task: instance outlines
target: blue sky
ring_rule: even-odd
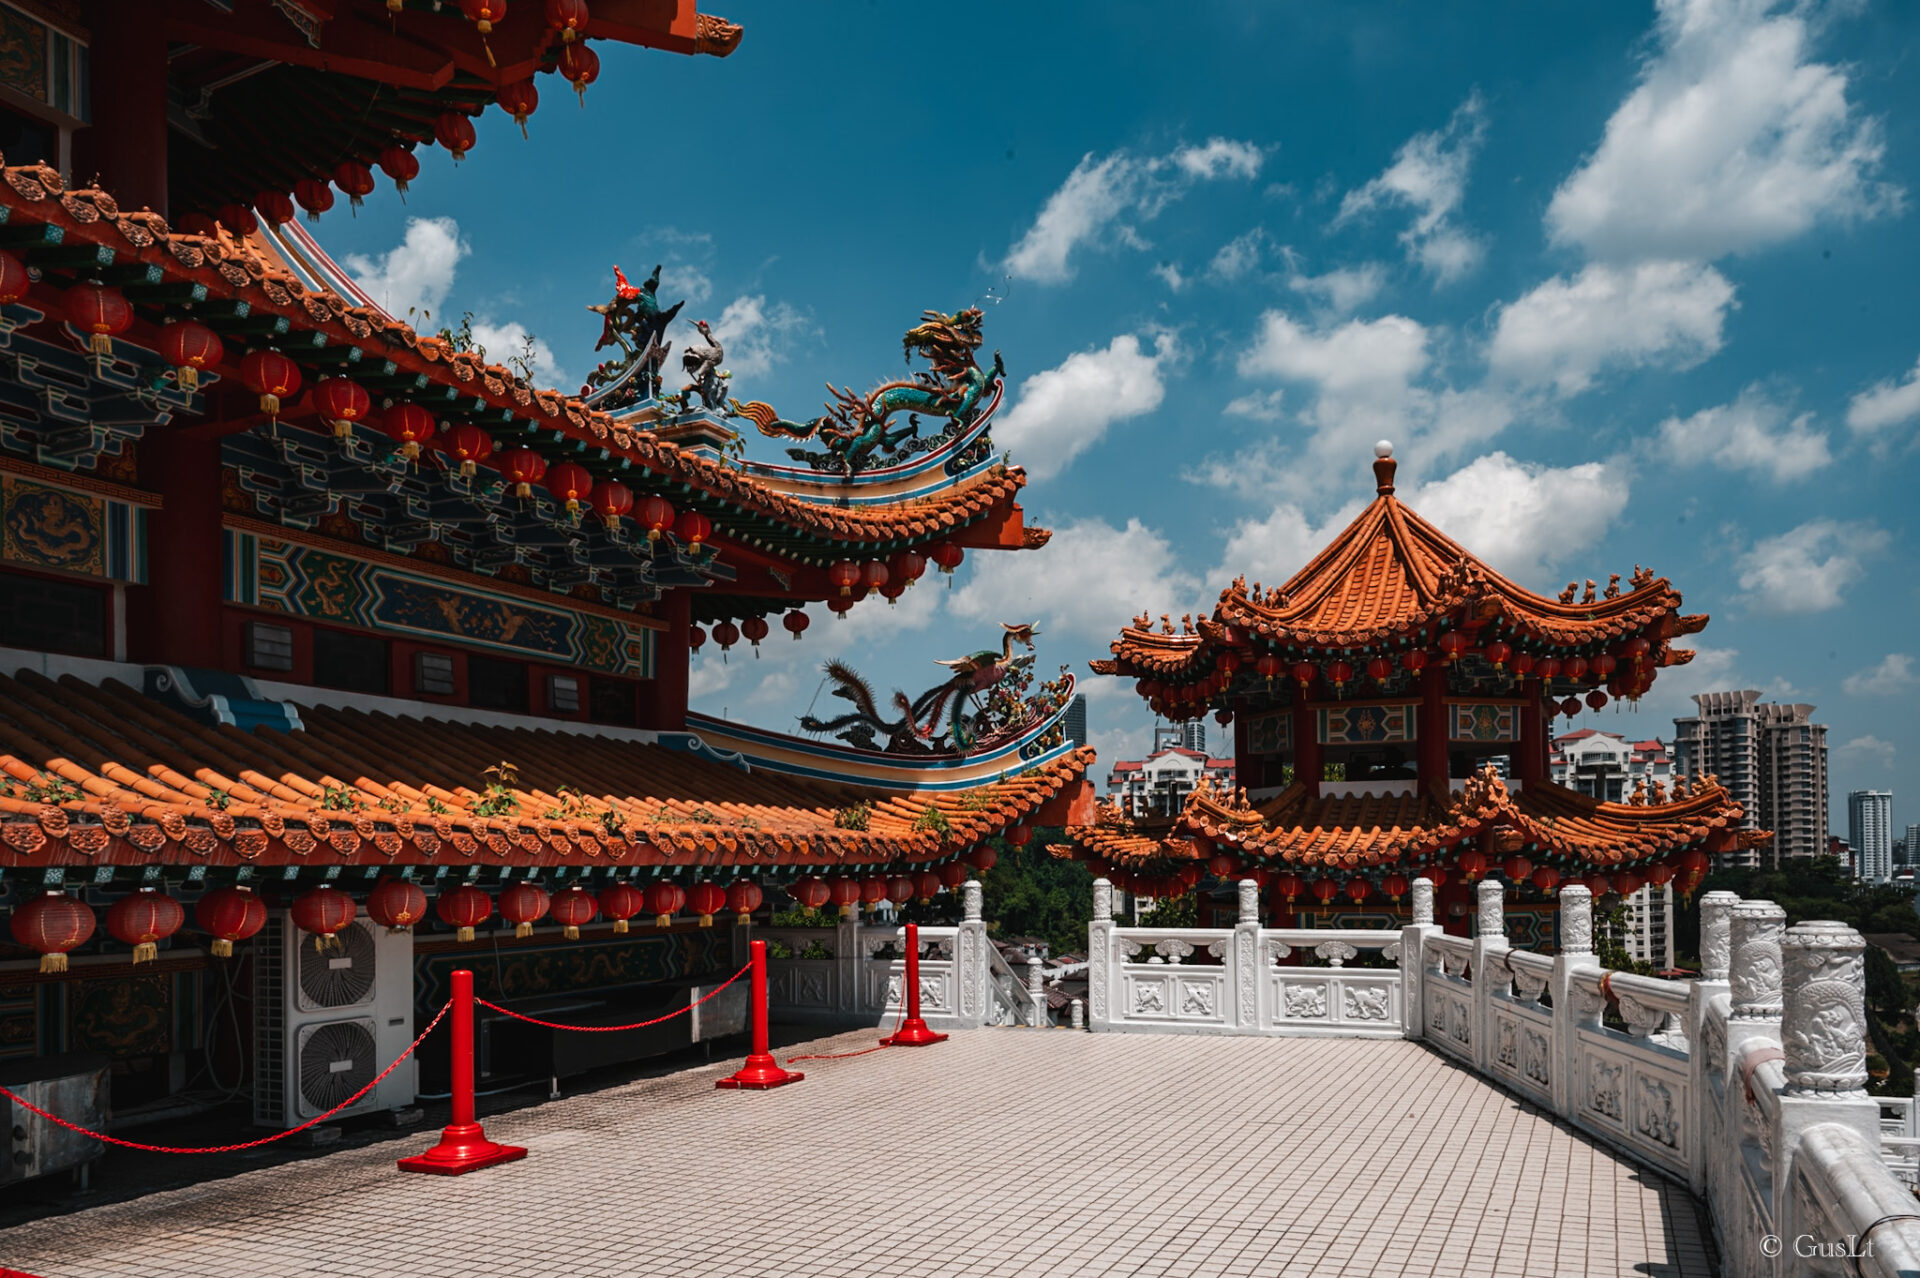
[[[1395,441],[1404,499],[1509,574],[1542,591],[1646,563],[1712,616],[1692,667],[1667,672],[1636,713],[1584,715],[1579,725],[1667,738],[1691,691],[1744,686],[1815,705],[1830,730],[1834,831],[1843,835],[1849,788],[1893,788],[1896,829],[1920,818],[1911,776],[1920,751],[1920,590],[1908,525],[1920,420],[1919,11],[1906,4],[1674,0],[1656,5],[1108,3],[1019,6],[800,5],[728,0],[747,38],[725,62],[601,45],[606,70],[581,107],[549,76],[527,140],[497,111],[463,164],[431,150],[404,206],[388,188],[318,230],[396,310],[473,311],[495,358],[534,334],[546,378],[571,388],[589,368],[611,264],[669,267],[663,292],[715,324],[741,394],[810,415],[826,381],[861,386],[899,371],[898,336],[924,309],[982,304],[1012,385],[996,436],[1031,473],[1027,518],[1057,531],[1044,553],[971,556],[950,589],[927,580],[891,610],[875,599],[838,624],[821,611],[805,642],[696,659],[697,706],[775,727],[807,707],[826,656],[848,655],[883,683],[918,690],[939,673],[930,660],[984,645],[1004,621],[1041,620],[1040,668],[1085,667],[1131,614],[1207,608],[1232,575],[1282,581],[1368,499],[1371,442]],[[1108,761],[1144,749],[1150,719],[1113,681],[1089,680],[1095,741]]]

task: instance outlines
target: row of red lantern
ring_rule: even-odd
[[[851,917],[855,907],[863,904],[872,912],[886,901],[898,906],[915,899],[923,904],[943,890],[957,890],[969,879],[968,866],[985,872],[998,862],[993,849],[984,846],[973,849],[961,860],[945,862],[933,870],[856,878],[851,876],[804,877],[786,888],[789,895],[806,910],[818,910],[830,904],[839,907],[840,917]]]

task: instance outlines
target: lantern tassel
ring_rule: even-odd
[[[670,926],[671,920],[671,915],[662,913],[656,915],[656,928],[666,928]]]
[[[210,952],[212,956],[220,958],[231,958],[233,951],[233,942],[225,938],[214,938],[210,945]]]
[[[281,404],[279,397],[270,393],[260,395],[259,404],[261,411],[271,419],[277,419]]]
[[[156,960],[158,951],[157,942],[142,942],[134,945],[131,962],[135,965]]]
[[[491,30],[491,24],[482,20],[478,25],[482,35],[482,45],[490,67],[497,67],[497,62],[485,37]]]
[[[629,931],[629,921],[626,919],[616,919],[613,924],[613,932],[616,934],[627,934]]]
[[[63,973],[68,970],[68,956],[63,952],[50,952],[42,955],[39,966],[40,974],[50,974]]]
[[[530,922],[521,922],[516,925],[515,935],[516,939],[530,936],[533,930],[533,924]]]
[[[462,926],[456,929],[456,939],[460,942],[470,942],[474,940],[475,936],[475,929],[470,926]]]
[[[199,388],[198,370],[190,366],[183,366],[176,370],[178,388],[184,392],[191,393]]]
[[[113,350],[111,335],[96,332],[90,336],[89,343],[90,349],[93,354],[102,358],[111,357]]]
[[[575,940],[579,938],[579,928],[574,925],[567,925],[564,929],[564,939]]]
[[[711,928],[713,925],[713,915],[701,915],[698,922],[699,928]]]

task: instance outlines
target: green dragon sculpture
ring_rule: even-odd
[[[1033,661],[1034,637],[1038,634],[1037,623],[1002,625],[1005,632],[1001,650],[983,649],[959,658],[936,661],[954,673],[946,680],[911,698],[896,690],[892,704],[901,717],[891,721],[881,714],[870,685],[850,667],[837,660],[828,662],[824,670],[835,685],[833,695],[854,703],[854,712],[823,720],[810,715],[801,718],[801,727],[810,733],[832,733],[861,748],[883,748],[892,752],[931,750],[942,714],[948,719],[944,734],[953,749],[966,753],[976,744],[989,716],[986,711],[969,711],[973,700],[1024,674]],[[1016,657],[1013,651],[1016,642],[1030,650]]]
[[[820,469],[852,473],[868,467],[876,453],[889,457],[907,439],[918,434],[920,413],[949,418],[959,429],[973,424],[989,391],[1005,379],[1001,354],[996,350],[990,370],[980,367],[973,354],[982,344],[983,312],[970,307],[951,316],[930,310],[923,313],[922,322],[903,336],[903,353],[910,362],[916,350],[928,360],[931,372],[883,383],[864,395],[828,385],[833,400],[823,415],[804,424],[782,419],[770,405],[757,401],[731,401],[732,412],[753,421],[764,436],[800,440],[819,440],[828,451],[824,454],[791,448],[789,455]],[[907,423],[894,427],[890,419],[903,412],[909,415]]]

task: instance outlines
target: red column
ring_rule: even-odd
[[[163,508],[150,514],[148,526],[148,585],[128,590],[129,660],[213,669],[225,668],[221,642],[224,561],[222,532],[220,444],[217,440],[187,439],[176,433],[151,435],[138,446],[142,483],[162,496]]]
[[[667,624],[665,631],[656,631],[655,666],[654,678],[646,692],[647,701],[641,727],[669,731],[685,730],[689,696],[691,607],[691,591],[682,588],[667,590],[662,601],[661,617]]]
[[[1309,799],[1319,799],[1324,768],[1317,729],[1317,715],[1314,707],[1307,702],[1303,692],[1298,692],[1294,703],[1292,721],[1295,779],[1305,782]]]
[[[1449,762],[1448,758],[1449,728],[1445,700],[1446,680],[1444,667],[1436,662],[1425,667],[1421,674],[1422,700],[1418,725],[1418,753],[1417,762],[1418,782],[1422,792],[1444,794],[1449,790]]]
[[[1541,685],[1538,679],[1526,679],[1521,682],[1521,691],[1524,702],[1520,712],[1520,739],[1515,763],[1515,776],[1525,784],[1547,778],[1549,745],[1546,737],[1546,726],[1541,703]]]
[[[95,174],[123,211],[147,208],[164,216],[168,214],[167,51],[164,28],[151,0],[95,0],[90,7],[90,90],[91,126],[75,133],[75,181],[90,180]]]

